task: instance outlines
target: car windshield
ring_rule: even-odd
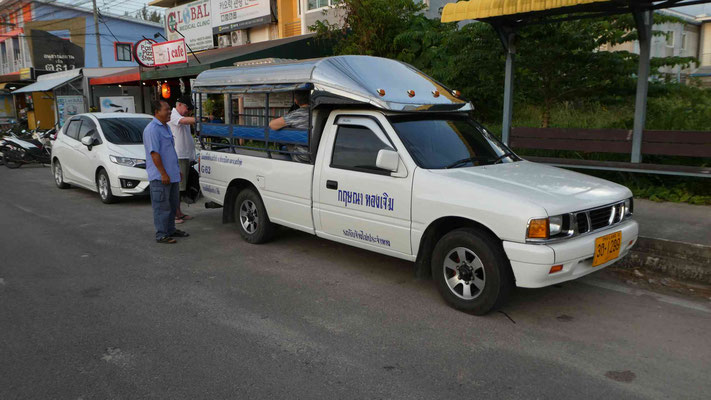
[[[147,124],[151,122],[152,118],[100,118],[99,121],[102,131],[107,141],[116,144],[143,144],[143,131]]]
[[[465,116],[393,116],[388,118],[412,157],[420,167],[428,169],[441,169],[515,162],[521,159],[482,126]]]

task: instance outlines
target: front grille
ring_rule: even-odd
[[[613,210],[613,206],[606,207],[589,211],[590,219],[592,230],[596,230],[610,225],[610,218]]]
[[[577,225],[577,229],[578,233],[584,233],[588,232],[589,228],[588,223],[587,213],[584,212],[576,214]]]

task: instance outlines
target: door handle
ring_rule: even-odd
[[[327,180],[326,185],[327,189],[331,189],[335,190],[338,189],[338,182],[336,181],[331,180]]]

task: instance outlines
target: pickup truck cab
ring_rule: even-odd
[[[513,286],[536,288],[571,280],[604,268],[623,257],[636,242],[639,227],[632,218],[632,194],[626,187],[587,175],[525,161],[470,117],[471,103],[409,65],[392,60],[362,56],[341,56],[313,60],[230,67],[206,71],[198,76],[192,89],[200,105],[208,97],[223,96],[226,123],[198,123],[201,146],[199,163],[201,192],[212,203],[223,207],[223,222],[235,222],[240,235],[251,244],[267,242],[278,224],[331,240],[414,262],[417,276],[432,275],[442,296],[452,307],[480,315],[504,304]],[[271,130],[267,123],[283,112],[293,91],[309,91],[309,126]]]

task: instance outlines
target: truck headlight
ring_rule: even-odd
[[[627,198],[623,203],[623,208],[622,217],[624,218],[632,215],[633,209],[633,199],[631,198]]]
[[[550,236],[554,236],[560,234],[563,228],[563,216],[561,215],[557,215],[559,216],[555,216],[549,217],[549,232]]]
[[[131,167],[135,167],[140,164],[145,164],[145,160],[143,159],[137,159],[133,158],[110,155],[109,157],[111,162],[112,162],[119,165]]]

